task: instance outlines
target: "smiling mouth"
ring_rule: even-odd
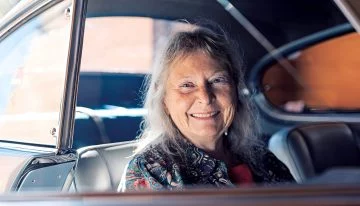
[[[195,113],[189,115],[196,118],[210,118],[215,116],[221,112],[218,111],[214,111],[216,112],[202,113]]]

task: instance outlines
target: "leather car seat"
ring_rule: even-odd
[[[126,142],[106,144],[86,147],[78,150],[78,159],[75,171],[73,182],[71,187],[73,191],[78,192],[93,192],[116,191],[121,179],[123,173],[126,166],[130,160],[137,143],[133,141],[134,142]]]
[[[355,124],[351,125],[343,123],[323,123],[319,124],[304,125],[292,128],[282,130],[274,134],[270,139],[269,148],[279,159],[285,163],[297,182],[303,182],[319,175],[329,169],[336,168],[347,168],[360,167],[360,148],[359,144],[360,124]]]

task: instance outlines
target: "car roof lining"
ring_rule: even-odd
[[[216,0],[211,1],[207,0],[154,0],[150,1],[146,0],[88,0],[87,17],[124,16],[150,17],[159,19],[176,20],[185,19],[191,23],[207,19],[219,24],[229,33],[231,38],[236,40],[240,44],[239,46],[244,52],[245,61],[249,69],[261,58],[268,53]],[[296,39],[298,39],[311,33],[325,29],[347,21],[340,11],[330,2],[326,0],[310,1],[312,0],[304,0],[297,2],[282,0],[275,0],[271,1],[265,0],[232,0],[233,5],[249,19],[266,37],[276,48]],[[247,55],[247,51],[251,51],[251,55]]]

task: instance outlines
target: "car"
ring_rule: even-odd
[[[170,204],[179,205],[242,204],[249,205],[310,204],[333,205],[360,205],[360,149],[359,145],[360,125],[357,67],[359,63],[360,37],[334,2],[325,0],[312,1],[258,0],[249,1],[167,0],[34,0],[22,1],[0,21],[0,157],[1,171],[0,180],[1,204],[41,204],[148,205]],[[115,193],[124,169],[138,143],[136,138],[139,133],[142,118],[147,112],[142,108],[143,80],[150,74],[154,58],[172,33],[207,21],[214,22],[222,26],[243,50],[243,57],[246,67],[246,87],[241,91],[244,98],[253,99],[259,113],[262,137],[274,154],[289,167],[298,184],[267,186],[247,186],[225,190],[199,189],[177,192]]]

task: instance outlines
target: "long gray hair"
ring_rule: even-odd
[[[180,153],[185,151],[179,145],[179,131],[165,111],[163,102],[165,93],[165,87],[169,72],[170,65],[177,60],[191,54],[196,51],[203,51],[218,62],[224,68],[226,68],[235,83],[238,96],[239,103],[236,110],[234,119],[228,131],[228,137],[229,149],[233,152],[252,162],[257,160],[259,156],[259,152],[263,147],[263,143],[259,140],[256,110],[250,102],[249,99],[244,97],[243,92],[245,88],[243,66],[242,58],[238,54],[238,50],[234,47],[235,43],[231,41],[223,30],[219,29],[219,33],[207,28],[198,27],[188,31],[179,32],[172,36],[159,59],[157,59],[156,63],[151,75],[148,76],[146,83],[146,95],[144,101],[144,106],[148,112],[142,123],[142,132],[139,137],[140,142],[137,153],[152,143],[156,143],[160,144],[163,150],[171,155],[168,144],[175,145]]]

